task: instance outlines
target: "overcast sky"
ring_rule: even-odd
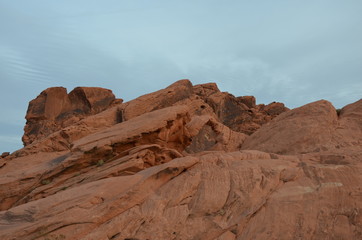
[[[216,82],[222,91],[227,91],[237,96],[254,95],[259,103],[268,103],[279,100],[292,108],[320,99],[329,100],[338,108],[358,100],[362,94],[362,0],[257,0],[253,1],[209,0],[152,0],[96,0],[0,0],[0,103],[0,152],[13,151],[22,147],[21,139],[28,102],[48,87],[63,86],[70,91],[77,86],[97,86],[112,89],[117,97],[127,100],[165,87],[177,80],[187,78],[194,83]]]

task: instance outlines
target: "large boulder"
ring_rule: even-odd
[[[42,139],[59,130],[75,123],[87,116],[96,114],[106,109],[116,100],[111,90],[101,88],[89,87],[78,87],[76,88],[68,94],[66,89],[62,87],[53,87],[45,90],[36,98],[29,103],[27,113],[25,117],[27,121],[24,131],[23,139],[24,146],[31,144],[33,141]]]
[[[263,151],[284,154],[304,153],[324,150],[331,145],[331,134],[337,123],[337,116],[335,108],[328,102],[323,100],[317,102],[311,103],[301,107],[292,110],[280,115],[272,121],[262,127],[245,141],[242,147],[244,149],[255,149]]]

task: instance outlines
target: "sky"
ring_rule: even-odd
[[[193,84],[216,82],[221,91],[226,91],[236,96],[254,95],[258,103],[283,102],[290,108],[298,107],[310,102],[322,99],[330,100],[337,109],[362,98],[362,0],[258,0],[253,1],[239,0],[133,0],[129,1],[117,0],[0,0],[0,151],[14,151],[22,147],[21,139],[28,103],[48,87],[65,86],[69,91],[78,86],[90,86],[110,88],[117,97],[128,101],[137,97],[166,87],[179,79],[190,79]]]

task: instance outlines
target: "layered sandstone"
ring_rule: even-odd
[[[321,100],[289,111],[281,102],[258,106],[252,96],[235,97],[228,93],[220,92],[215,84],[192,85],[189,80],[181,80],[160,91],[144,95],[126,103],[117,102],[110,91],[98,88],[78,89],[77,96],[83,96],[76,100],[62,88],[48,89],[30,103],[27,115],[29,129],[37,125],[37,133],[24,132],[32,140],[24,148],[0,159],[0,239],[86,239],[90,240],[107,239],[137,240],[156,239],[212,239],[219,240],[264,239],[362,239],[362,121],[362,100],[344,107],[338,115],[329,101]],[[51,108],[59,99],[63,99],[55,108]]]

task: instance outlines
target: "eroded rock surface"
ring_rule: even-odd
[[[22,139],[25,147],[35,140],[39,140],[63,128],[73,124],[87,116],[95,114],[105,110],[116,100],[111,90],[101,88],[89,87],[77,87],[68,94],[66,89],[62,87],[53,87],[45,90],[36,98],[29,103],[29,105],[26,116],[27,123],[24,129],[24,135]]]
[[[265,125],[244,142],[243,149],[257,149],[263,151],[285,154],[290,154],[316,152],[320,152],[352,146],[361,147],[362,143],[362,121],[362,101],[351,104],[342,109],[342,113],[338,116],[336,110],[330,102],[324,100],[320,100],[303,106],[281,114],[272,121]]]
[[[219,121],[235,131],[241,132],[249,135],[253,133],[264,124],[270,121],[278,115],[290,109],[285,107],[283,103],[274,102],[267,105],[262,104],[256,105],[255,97],[251,96],[236,97],[231,94],[224,92],[220,92],[215,84],[203,84],[194,86],[195,93],[203,99],[206,103],[212,107]]]
[[[193,239],[237,240],[246,239],[362,239],[362,100],[344,107],[339,114],[329,102],[322,100],[289,111],[282,103],[257,104],[252,96],[237,97],[221,91],[212,83],[193,86],[189,80],[181,80],[159,91],[145,95],[126,103],[116,100],[109,90],[97,88],[77,88],[68,94],[64,88],[52,88],[45,91],[30,103],[27,115],[28,127],[39,125],[37,133],[26,132],[29,142],[26,147],[0,159],[0,240],[31,239],[117,240],[176,239],[180,240]]]

